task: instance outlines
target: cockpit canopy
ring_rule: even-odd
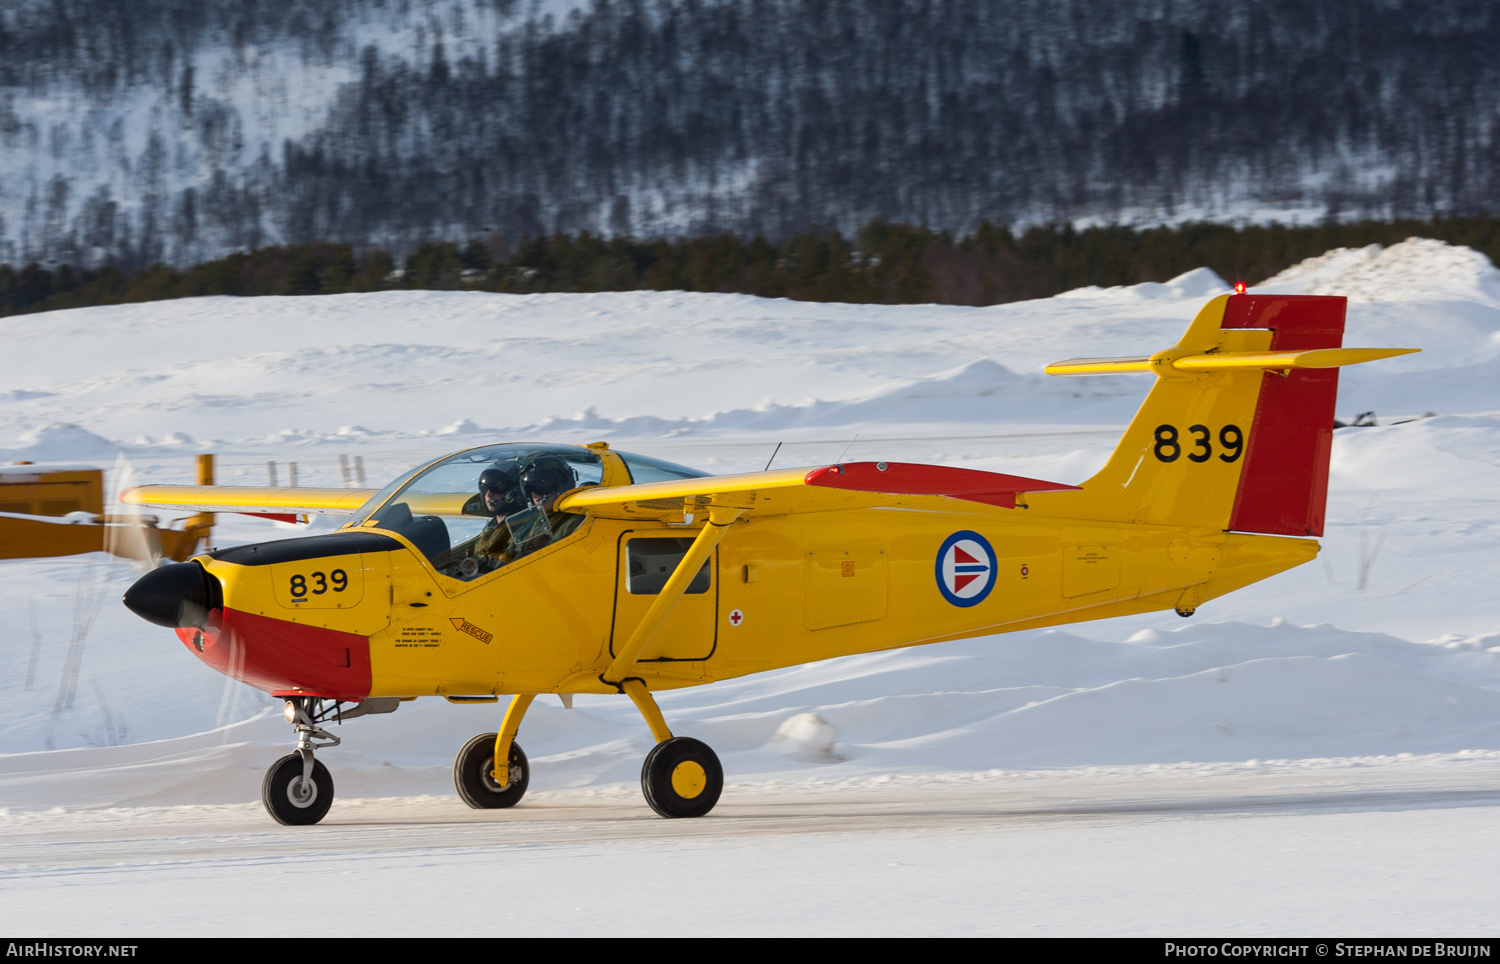
[[[556,499],[575,488],[600,485],[605,473],[601,454],[583,446],[502,444],[467,450],[410,471],[370,499],[343,528],[379,528],[401,533],[445,575],[468,581],[566,537],[580,525],[584,516],[555,510]],[[708,474],[668,462],[616,451],[628,469],[631,482],[640,483],[702,477]]]

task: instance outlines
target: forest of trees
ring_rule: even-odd
[[[595,0],[557,21],[515,0],[193,0],[15,0],[0,9],[0,261],[74,273],[112,266],[127,275],[159,261],[179,269],[240,251],[317,242],[388,251],[400,262],[424,245],[496,237],[509,246],[556,235],[620,238],[764,237],[773,246],[833,231],[851,243],[869,222],[903,223],[977,239],[983,221],[1024,234],[1028,225],[1455,218],[1500,214],[1500,5],[1476,0],[778,0]],[[1028,284],[996,272],[997,293]]]
[[[650,289],[737,293],[818,301],[984,305],[1044,297],[1087,285],[1109,286],[1163,280],[1206,265],[1226,279],[1253,285],[1298,262],[1333,248],[1397,243],[1415,235],[1473,247],[1500,261],[1500,218],[1457,218],[1423,222],[1331,222],[1315,227],[1195,225],[1157,229],[1036,227],[1019,234],[986,224],[962,238],[905,225],[872,222],[848,239],[836,231],[804,231],[777,244],[723,234],[673,241],[556,234],[534,238],[513,248],[493,236],[464,243],[432,242],[417,248],[400,266],[387,250],[321,242],[261,248],[179,270],[161,263],[129,274],[113,267],[80,270],[67,265],[50,270],[35,262],[18,269],[0,263],[0,315],[205,295],[310,295],[400,289],[460,289],[523,293]]]

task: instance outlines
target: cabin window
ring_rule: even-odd
[[[635,595],[660,594],[669,579],[694,542],[693,538],[636,538],[627,542],[627,559],[629,568],[627,584],[628,592]],[[686,594],[702,594],[709,591],[711,582],[710,571],[710,560],[706,560],[687,588]]]

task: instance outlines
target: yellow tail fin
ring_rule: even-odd
[[[1104,468],[1074,493],[1037,493],[1029,501],[1037,509],[1079,518],[1161,524],[1301,536],[1322,534],[1339,367],[1407,353],[1416,349],[1342,349],[1346,299],[1338,297],[1235,294],[1217,297],[1203,307],[1176,346],[1148,357],[1073,359],[1048,366],[1048,373],[1063,375],[1152,371],[1158,379]]]

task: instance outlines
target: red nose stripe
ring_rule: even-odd
[[[365,699],[372,687],[368,637],[290,622],[230,609],[223,610],[223,629],[204,633],[199,655],[195,629],[178,629],[179,638],[205,662],[217,671],[275,695],[311,695],[346,701]]]

